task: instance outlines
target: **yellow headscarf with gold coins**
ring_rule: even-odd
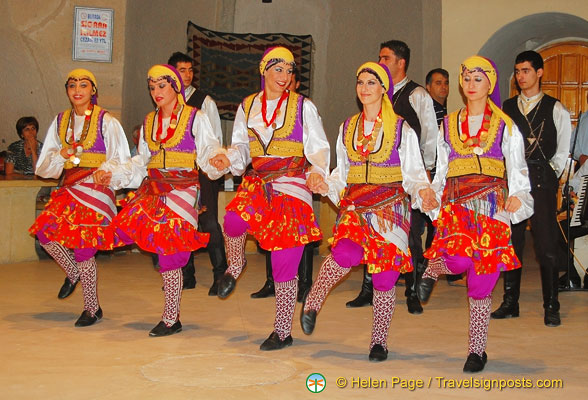
[[[460,85],[463,89],[463,76],[465,73],[480,72],[489,80],[490,86],[487,101],[493,113],[495,113],[501,117],[505,122],[510,131],[512,127],[513,121],[501,110],[500,105],[495,103],[494,99],[499,99],[496,101],[500,102],[500,97],[499,90],[497,86],[498,74],[496,69],[490,60],[481,56],[476,55],[468,58],[461,64],[459,78]]]

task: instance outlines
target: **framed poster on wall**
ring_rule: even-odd
[[[73,44],[72,49],[72,60],[79,61],[112,62],[113,22],[114,10],[101,8],[75,7],[74,14]]]

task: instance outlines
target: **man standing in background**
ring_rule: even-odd
[[[226,270],[227,266],[224,241],[218,219],[218,195],[223,178],[211,181],[205,173],[199,170],[200,194],[200,200],[205,211],[199,217],[199,224],[202,231],[210,234],[210,239],[207,249],[213,268],[213,283],[208,293],[209,296],[217,296],[218,282]],[[210,96],[193,86],[193,60],[188,56],[180,52],[174,52],[167,62],[179,71],[185,87],[186,103],[201,110],[207,115],[217,139],[222,146],[223,142],[220,118],[216,104]],[[196,284],[194,262],[194,254],[192,254],[186,266],[182,268],[184,279],[184,289],[194,288]]]
[[[520,94],[503,102],[503,110],[516,123],[524,138],[526,159],[532,188],[531,193],[534,200],[534,213],[530,218],[535,251],[540,267],[544,313],[544,325],[552,327],[561,325],[558,296],[559,248],[559,230],[557,220],[557,194],[559,186],[559,178],[563,171],[568,157],[571,132],[570,114],[559,100],[541,92],[541,78],[544,72],[544,64],[541,55],[534,51],[525,51],[516,56],[514,74]],[[504,272],[504,295],[502,305],[490,315],[494,320],[519,316],[519,300],[522,268]],[[512,242],[517,256],[522,264],[527,220],[512,226]]]

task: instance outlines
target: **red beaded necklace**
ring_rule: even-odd
[[[158,128],[156,134],[156,142],[163,144],[173,136],[175,132],[177,125],[177,116],[181,107],[179,103],[180,102],[176,102],[170,120],[170,124],[167,129],[164,137],[162,133],[163,118],[161,110],[159,110],[158,115]]]
[[[460,138],[465,145],[469,147],[473,147],[473,152],[478,155],[483,154],[483,148],[487,145],[486,141],[488,137],[488,130],[490,127],[490,120],[492,115],[492,111],[488,103],[487,103],[484,111],[483,120],[479,130],[475,136],[470,136],[469,132],[468,111],[467,106],[461,117],[461,131]]]
[[[277,128],[274,122],[276,119],[282,104],[288,96],[288,92],[284,91],[281,96],[269,122],[266,117],[267,111],[267,103],[266,94],[264,90],[261,97],[262,109],[262,115],[266,128],[271,125],[273,129]]]
[[[83,144],[87,137],[89,130],[90,122],[94,107],[94,106],[91,102],[89,106],[84,112],[85,117],[81,135],[78,141],[75,140],[75,111],[72,109],[70,116],[70,123],[66,137],[66,143],[72,145],[67,149],[67,153],[69,156],[69,160],[76,166],[80,163],[81,159],[80,158],[82,154],[84,149]],[[68,137],[71,133],[71,143],[68,142]]]
[[[382,120],[381,116],[382,112],[380,108],[380,110],[373,125],[371,132],[366,135],[364,131],[365,117],[365,113],[362,112],[361,122],[358,128],[358,151],[361,155],[364,160],[367,159],[368,155],[374,150],[377,137],[377,135],[373,135],[373,133],[380,130],[382,125]]]

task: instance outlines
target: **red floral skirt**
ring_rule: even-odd
[[[446,255],[467,257],[472,259],[477,274],[489,274],[499,271],[512,270],[522,267],[510,242],[511,230],[508,225],[482,214],[476,214],[471,210],[461,205],[450,203],[441,209],[438,219],[434,223],[436,227],[436,233],[432,245],[424,254],[426,258],[432,259]]]
[[[334,237],[329,240],[333,246],[341,239],[348,239],[358,244],[364,249],[364,253],[362,263],[367,265],[369,273],[378,273],[393,270],[402,273],[409,272],[413,270],[411,254],[408,248],[406,254],[394,244],[387,241],[368,224],[364,217],[354,210],[342,210],[334,229]]]
[[[67,248],[73,249],[92,248],[100,250],[111,250],[124,244],[115,233],[115,228],[105,216],[79,202],[63,187],[52,192],[51,197],[45,208],[29,229],[30,234],[36,234],[41,231],[49,240],[58,242]]]
[[[207,246],[210,234],[200,232],[192,225],[165,205],[164,197],[159,195],[143,194],[135,198],[131,195],[132,200],[122,209],[114,220],[113,225],[119,228],[124,232],[142,249],[149,252],[166,255],[182,252],[190,252]]]
[[[272,251],[301,246],[322,239],[322,234],[316,220],[312,207],[298,198],[274,191],[269,195],[265,193],[263,181],[259,177],[245,176],[242,183],[239,187],[235,197],[226,207],[226,211],[233,211],[249,224],[250,228],[248,232],[256,238],[261,248]]]

